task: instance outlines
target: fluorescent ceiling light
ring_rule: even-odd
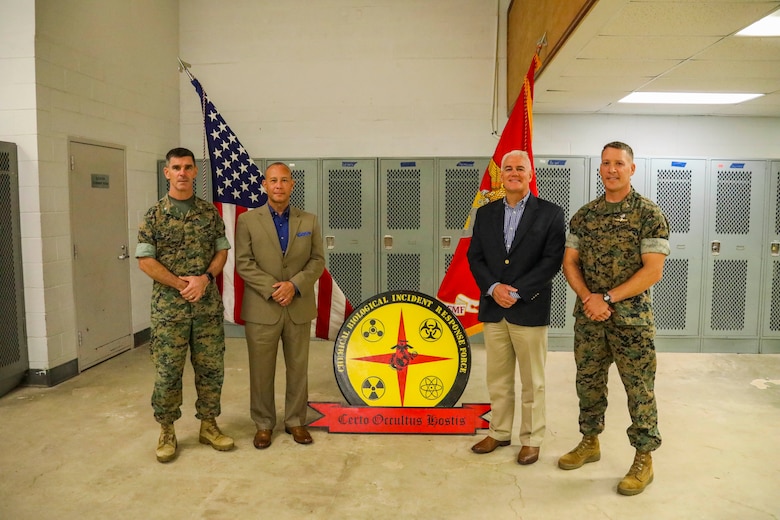
[[[780,10],[779,10],[771,14],[756,22],[744,29],[736,33],[737,36],[772,37],[775,36],[780,36]]]
[[[748,93],[701,93],[659,92],[634,92],[618,101],[622,103],[668,104],[736,104],[762,96],[764,94]]]

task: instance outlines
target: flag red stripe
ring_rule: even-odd
[[[332,278],[326,269],[319,279],[317,313],[317,319],[315,331],[316,338],[329,339],[330,320],[332,293],[333,289],[332,284]]]

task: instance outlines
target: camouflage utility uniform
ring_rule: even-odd
[[[185,300],[176,288],[154,281],[151,308],[151,356],[156,368],[156,378],[151,402],[156,420],[162,424],[170,424],[181,416],[182,392],[182,376],[189,344],[197,393],[196,416],[200,420],[214,418],[220,414],[220,398],[224,375],[224,351],[223,304],[216,284],[209,284],[205,294],[199,301],[192,303]],[[214,205],[194,196],[193,207],[185,214],[173,204],[167,195],[147,211],[139,230],[136,257],[152,256],[176,276],[196,276],[204,274],[217,251],[230,248],[222,220]]]
[[[615,362],[627,394],[629,411],[632,423],[627,432],[631,445],[641,451],[653,451],[661,445],[661,438],[657,425],[657,411],[654,389],[656,358],[654,342],[655,327],[649,290],[634,297],[611,304],[614,310],[610,318],[603,322],[593,321],[584,316],[582,301],[578,298],[574,309],[575,323],[574,351],[577,368],[576,387],[580,405],[579,425],[582,435],[598,435],[603,431],[607,399],[607,384],[610,365]],[[669,254],[669,226],[666,218],[656,204],[632,190],[620,203],[608,203],[603,195],[582,207],[572,218],[566,246],[577,250],[584,279],[591,293],[603,294],[626,281],[642,267],[642,253]]]

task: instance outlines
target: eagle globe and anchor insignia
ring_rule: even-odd
[[[471,353],[468,338],[461,324],[445,304],[430,296],[418,292],[390,291],[375,296],[361,303],[343,323],[334,345],[333,366],[338,386],[349,406],[333,403],[308,403],[323,416],[311,423],[312,427],[326,427],[332,433],[381,433],[474,434],[476,429],[487,428],[489,423],[481,417],[490,409],[489,404],[465,404],[461,407],[454,407],[466,387],[471,367]]]

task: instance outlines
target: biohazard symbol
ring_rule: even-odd
[[[420,392],[423,397],[429,400],[434,400],[440,397],[444,390],[444,385],[441,379],[435,376],[425,376],[420,383]]]
[[[429,341],[435,341],[439,339],[443,335],[443,330],[438,320],[432,318],[428,318],[421,323],[419,330],[421,336],[424,340]]]
[[[370,376],[364,380],[361,386],[361,390],[364,397],[369,400],[379,400],[384,396],[386,388],[384,382],[379,378],[375,376]]]
[[[370,319],[365,321],[361,327],[361,334],[366,341],[374,342],[378,341],[384,337],[384,326],[381,321],[374,319]]]

